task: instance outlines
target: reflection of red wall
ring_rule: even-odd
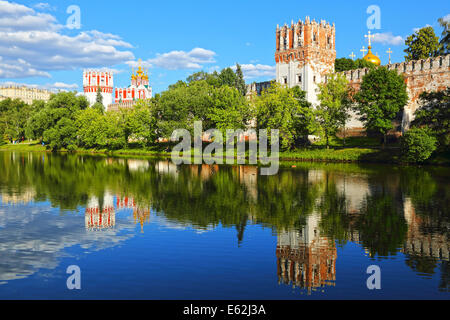
[[[298,248],[293,249],[289,246],[282,247],[278,246],[276,251],[277,261],[277,270],[279,281],[288,284],[292,282],[292,284],[309,290],[326,285],[332,285],[331,281],[336,281],[336,268],[337,251],[335,245],[317,246],[312,245],[308,246],[303,245]]]

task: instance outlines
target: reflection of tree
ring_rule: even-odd
[[[440,268],[441,270],[441,277],[439,285],[439,290],[442,291],[446,292],[450,292],[450,270],[449,261],[442,261],[441,264]]]
[[[322,232],[327,235],[327,237],[335,239],[340,243],[345,243],[350,237],[350,232],[351,216],[349,216],[347,209],[348,209],[346,195],[342,192],[338,192],[335,181],[330,180],[329,173],[326,174],[326,187],[324,192],[321,196],[317,208],[321,214],[322,219],[320,225]]]
[[[390,194],[383,193],[377,193],[373,196],[367,196],[361,207],[360,214],[357,219],[356,226],[360,233],[362,245],[369,250],[371,256],[377,255],[382,256],[394,255],[398,252],[398,248],[402,247],[406,238],[407,226],[403,216],[399,214],[399,211],[395,204],[395,201]]]
[[[416,254],[411,254],[407,255],[405,263],[413,270],[416,272],[431,275],[435,273],[434,270],[436,268],[437,264],[437,259],[430,257],[422,255]]]
[[[177,167],[168,161],[115,159],[99,156],[0,153],[1,191],[7,195],[31,193],[35,201],[50,201],[52,206],[67,210],[75,210],[81,206],[87,206],[89,198],[94,197],[101,200],[107,192],[124,197],[132,197],[139,208],[153,209],[170,220],[203,229],[219,225],[236,228],[238,241],[243,241],[248,220],[268,226],[278,231],[298,229],[304,226],[307,217],[317,211],[321,216],[320,226],[323,235],[344,242],[350,238],[354,231],[358,231],[362,244],[373,254],[386,255],[395,254],[405,241],[407,227],[402,214],[405,196],[410,198],[420,219],[419,231],[423,234],[440,234],[446,243],[449,220],[448,212],[442,208],[450,207],[450,187],[445,183],[439,182],[435,176],[442,176],[444,180],[449,177],[446,170],[416,168],[392,169],[387,179],[385,169],[337,165],[299,165],[298,170],[281,170],[276,176],[258,176],[258,172],[252,167],[185,166]],[[352,192],[338,187],[350,170],[359,174],[343,184],[352,186]],[[140,214],[140,220],[146,221],[147,214]],[[369,193],[364,183],[372,186]],[[350,201],[353,209],[349,209]]]

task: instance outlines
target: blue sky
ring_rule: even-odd
[[[352,51],[360,58],[362,45],[367,46],[364,36],[368,30],[366,22],[370,15],[366,12],[369,5],[377,5],[381,10],[381,30],[371,30],[378,34],[372,50],[378,53],[384,64],[388,62],[387,48],[392,48],[392,62],[404,61],[404,39],[418,28],[431,24],[439,36],[442,31],[437,22],[438,17],[450,17],[450,6],[448,1],[436,0],[430,5],[421,1],[308,1],[291,1],[287,2],[242,0],[217,1],[205,0],[179,1],[111,1],[102,0],[88,1],[19,1],[11,2],[0,0],[0,83],[20,83],[44,87],[82,91],[82,69],[87,68],[110,68],[116,71],[114,78],[116,87],[128,86],[130,81],[131,67],[136,65],[136,60],[141,58],[150,71],[150,80],[154,92],[161,92],[171,84],[198,70],[213,71],[239,63],[243,66],[247,82],[270,80],[274,77],[275,28],[277,24],[283,25],[309,16],[317,20],[323,19],[336,24],[336,48],[338,57],[348,57]],[[80,6],[81,29],[68,29],[65,24],[70,15],[66,11],[70,5]]]

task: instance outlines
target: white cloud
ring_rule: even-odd
[[[22,78],[35,76],[44,77],[50,77],[49,71],[62,70],[72,70],[78,68],[90,68],[116,65],[134,59],[133,53],[118,48],[132,48],[132,45],[122,40],[119,36],[94,30],[86,31],[73,35],[65,34],[66,28],[57,22],[56,18],[49,14],[39,13],[27,6],[0,0],[0,78]]]
[[[450,23],[450,14],[445,15],[447,16],[442,17],[443,21],[447,23]]]
[[[154,58],[150,59],[146,61],[148,67],[158,67],[163,69],[172,70],[197,69],[202,68],[204,64],[210,64],[216,62],[214,58],[216,53],[210,50],[205,49],[201,48],[195,48],[188,52],[182,51],[172,51],[167,53],[159,54]]]
[[[249,79],[261,77],[271,77],[271,78],[275,77],[276,71],[276,66],[265,65],[259,64],[242,64],[241,66],[244,76],[245,79]],[[230,67],[234,70],[236,69],[236,66],[234,66]]]
[[[373,35],[374,37],[372,41],[375,43],[389,44],[395,46],[404,44],[404,39],[400,36],[396,36],[391,33],[393,32],[388,32],[384,33],[377,33]]]
[[[53,11],[57,9],[53,6],[52,6],[48,3],[44,3],[40,2],[42,3],[38,3],[34,5],[33,6],[33,7],[39,10],[44,10]]]

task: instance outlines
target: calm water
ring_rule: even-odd
[[[0,299],[266,299],[419,298],[450,299],[449,237],[450,225],[450,168],[405,168],[390,166],[370,166],[301,163],[281,169],[277,176],[266,177],[258,175],[258,168],[249,166],[175,166],[170,161],[158,160],[0,152]],[[81,268],[82,290],[69,291],[66,286],[66,268],[76,264]],[[373,291],[366,289],[367,269],[371,264],[381,267],[381,290]]]

